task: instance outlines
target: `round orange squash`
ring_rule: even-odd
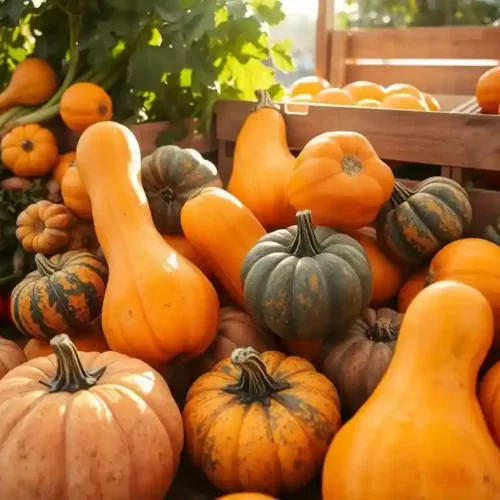
[[[340,426],[339,399],[334,386],[307,361],[297,357],[288,357],[276,351],[267,351],[261,355],[251,348],[239,348],[194,383],[189,390],[183,412],[187,449],[196,467],[202,469],[212,483],[225,492],[253,491],[273,495],[297,490],[309,483],[318,472],[329,444]]]
[[[426,285],[426,281],[428,274],[428,268],[413,274],[404,284],[401,288],[398,294],[398,311],[401,313],[405,313],[411,303],[416,296],[423,290]]]
[[[299,339],[295,339],[279,338],[279,344],[283,352],[290,356],[298,356],[303,358],[312,363],[315,367],[319,366],[322,356],[323,342],[319,341]]]
[[[346,91],[342,89],[336,88],[329,88],[324,90],[323,90],[313,97],[313,102],[324,104],[332,105],[347,106],[355,106],[355,101],[351,95]]]
[[[311,210],[314,224],[327,226],[342,230],[356,229],[370,224],[376,217],[381,207],[391,196],[394,185],[394,176],[390,167],[380,160],[369,141],[363,135],[353,132],[328,132],[320,135],[308,142],[296,160],[288,185],[288,194],[290,202],[296,210]]]
[[[22,364],[27,361],[27,359],[23,351],[16,343],[6,339],[0,337],[0,380],[9,372],[16,367]]]
[[[396,83],[391,85],[386,88],[386,98],[395,95],[410,95],[422,101],[423,95],[415,86],[403,83]]]
[[[187,239],[184,235],[162,234],[163,240],[177,252],[199,268],[207,277],[213,274],[209,265],[203,255],[199,253]]]
[[[61,187],[61,192],[64,204],[72,213],[82,219],[92,219],[92,208],[91,201],[81,181],[79,172],[77,168],[70,168],[65,174],[62,180]]]
[[[382,102],[374,99],[364,99],[358,102],[355,104],[359,107],[374,108],[378,108],[382,107]]]
[[[60,155],[59,160],[52,172],[52,179],[58,182],[59,185],[61,185],[63,177],[69,169],[76,166],[76,152],[70,152]]]
[[[493,319],[491,309],[483,295],[473,288],[461,283],[448,281],[434,284],[424,289],[409,307],[402,324],[392,360],[384,376],[367,401],[334,438],[324,463],[322,481],[322,499],[327,500],[378,500],[457,499],[492,500],[500,498],[500,453],[488,431],[476,394],[478,371],[491,345],[493,334]],[[467,450],[466,456],[458,450]]]
[[[398,94],[392,94],[386,97],[382,103],[382,108],[394,109],[398,109],[420,111],[429,111],[426,102],[422,99],[416,97],[413,95],[396,93]]]
[[[308,94],[314,96],[323,90],[328,88],[330,85],[328,81],[320,77],[314,76],[308,76],[300,78],[293,83],[290,89],[289,95],[292,97],[297,95],[304,94]]]
[[[66,500],[84,498],[118,500],[123,498],[146,499],[161,499],[166,495],[179,464],[183,441],[182,417],[168,387],[159,374],[143,362],[115,352],[95,353],[79,353],[67,335],[63,334],[51,340],[56,355],[36,358],[9,372],[0,384],[0,404],[2,408],[2,418],[0,422],[0,466],[5,472],[15,464],[25,464],[12,474],[0,473],[0,490],[5,498],[13,499]],[[72,458],[61,467],[61,457]]]
[[[476,98],[483,112],[491,114],[497,114],[499,110],[500,100],[500,66],[495,67],[490,69],[483,74],[478,80],[475,91]]]
[[[431,111],[441,111],[441,106],[439,102],[433,95],[424,92],[423,96],[426,104],[430,112]]]
[[[82,132],[92,125],[98,122],[107,121],[112,119],[113,109],[111,98],[103,88],[91,82],[80,82],[72,85],[64,92],[61,98],[61,104],[60,115],[67,127],[77,132]]]
[[[500,448],[500,362],[498,362],[487,372],[480,385],[479,394],[482,410],[491,433],[496,443]]]
[[[344,86],[344,90],[348,92],[353,98],[357,102],[368,99],[373,99],[378,101],[382,101],[385,98],[386,94],[385,88],[375,83],[366,81],[357,81],[348,84]]]

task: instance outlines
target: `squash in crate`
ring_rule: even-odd
[[[9,372],[13,369],[27,361],[27,359],[22,349],[14,342],[10,340],[0,337],[0,380]]]
[[[268,328],[281,337],[308,340],[320,340],[339,333],[357,318],[370,301],[372,290],[371,270],[365,252],[360,244],[351,237],[327,227],[313,227],[309,210],[297,212],[297,225],[271,233],[261,238],[246,256],[242,269],[245,305],[257,323]]]
[[[428,268],[413,274],[404,284],[401,288],[398,294],[398,311],[401,313],[405,313],[411,303],[414,299],[425,287],[428,274]]]
[[[155,228],[145,193],[140,180],[141,160],[139,146],[133,133],[126,127],[114,122],[101,122],[90,127],[82,134],[77,147],[77,167],[83,184],[91,200],[94,224],[99,241],[110,271],[102,312],[102,326],[107,341],[111,349],[154,363],[165,362],[179,355],[196,356],[205,351],[215,337],[219,313],[219,306],[216,291],[201,271],[169,246]],[[197,225],[206,225],[204,214]]]
[[[124,498],[162,499],[168,490],[179,464],[183,441],[182,417],[167,385],[151,367],[141,361],[114,352],[96,353],[79,353],[67,335],[61,334],[50,341],[57,355],[35,358],[8,373],[0,385],[0,403],[2,410],[0,433],[3,437],[0,447],[0,466],[3,471],[11,470],[14,465],[25,464],[13,473],[0,473],[0,489],[4,498],[49,500],[53,499],[102,498],[117,500]],[[61,467],[62,457],[72,458]]]
[[[197,468],[202,469],[212,483],[223,491],[229,492],[254,491],[272,495],[295,491],[306,485],[318,473],[329,443],[341,425],[338,396],[334,387],[324,375],[319,374],[309,362],[298,357],[287,357],[278,351],[268,351],[261,354],[249,347],[234,350],[230,357],[217,364],[212,371],[200,377],[190,388],[183,413],[187,450]]]
[[[491,345],[493,334],[493,316],[487,301],[476,289],[456,282],[442,282],[426,287],[411,304],[405,316],[391,364],[376,389],[358,412],[338,433],[331,444],[323,468],[322,499],[327,500],[355,500],[382,499],[386,500],[455,499],[493,500],[500,497],[500,453],[489,433],[476,396],[477,373]],[[458,450],[467,450],[466,457]]]
[[[386,95],[386,91],[384,87],[380,85],[373,82],[363,81],[357,81],[347,84],[342,88],[349,93],[353,98],[357,102],[368,99],[382,102]]]

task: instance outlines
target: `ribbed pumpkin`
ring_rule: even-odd
[[[483,231],[481,236],[485,239],[500,246],[500,217],[491,223],[486,226]]]
[[[52,179],[58,182],[59,185],[61,185],[63,177],[67,171],[71,168],[76,166],[76,152],[74,151],[60,155],[59,160],[52,172]]]
[[[92,210],[91,201],[81,181],[79,172],[77,168],[72,168],[67,171],[62,180],[61,187],[61,192],[65,206],[75,215],[82,219],[92,219]]]
[[[9,372],[16,367],[22,364],[27,361],[26,357],[22,349],[14,342],[10,340],[0,337],[0,380]]]
[[[11,295],[11,316],[16,327],[26,335],[39,339],[48,339],[60,333],[70,333],[87,326],[100,314],[108,276],[108,269],[91,253],[76,251],[71,251],[48,258],[39,253],[35,257],[36,270],[26,276],[24,280],[15,287]]]
[[[175,145],[168,145],[156,149],[154,153],[142,159],[141,176],[142,184],[148,200],[155,226],[160,233],[169,234],[183,234],[180,222],[180,213],[184,204],[194,192],[204,187],[222,187],[222,182],[213,163],[203,158],[200,153],[192,149],[183,149]]]
[[[401,263],[416,267],[424,267],[439,250],[450,242],[460,239],[472,220],[472,208],[465,189],[451,179],[440,177],[433,177],[423,181],[413,190],[396,181],[391,201],[383,207],[378,216],[376,225],[379,242],[392,257]]]
[[[306,210],[296,214],[297,225],[271,233],[260,239],[246,257],[242,269],[245,305],[257,323],[268,328],[281,337],[315,340],[323,339],[343,329],[358,317],[362,309],[368,305],[372,291],[372,280],[370,267],[364,249],[353,238],[326,227],[313,227],[310,211]]]

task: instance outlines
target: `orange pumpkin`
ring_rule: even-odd
[[[306,94],[300,94],[298,95],[284,98],[283,101],[285,104],[287,113],[307,114],[309,110],[308,104],[313,101],[313,96]],[[302,104],[294,104],[296,103],[304,103]]]
[[[393,261],[383,252],[378,243],[375,230],[367,227],[349,234],[359,242],[365,251],[372,273],[372,282],[373,290],[370,305],[374,307],[380,306],[395,297],[403,284],[404,276],[404,272],[403,268]]]
[[[241,270],[245,256],[260,238],[266,234],[265,229],[248,208],[232,195],[220,188],[210,187],[201,190],[185,203],[181,212],[181,223],[184,234],[190,243],[207,262],[216,277],[239,305],[244,307],[243,288]]]
[[[409,94],[398,94],[392,94],[385,98],[382,102],[382,108],[395,109],[399,109],[419,111],[430,111],[425,101],[414,96]]]
[[[348,84],[344,86],[344,90],[348,92],[353,98],[357,102],[367,99],[371,99],[381,101],[385,98],[386,94],[386,90],[382,86],[372,82],[362,81],[357,81]]]
[[[219,314],[219,305],[216,291],[203,273],[169,246],[155,228],[145,193],[140,181],[141,159],[138,141],[127,127],[114,122],[103,122],[91,126],[82,134],[77,147],[77,168],[84,186],[91,200],[93,219],[97,236],[109,268],[109,277],[102,309],[103,332],[111,349],[154,363],[163,363],[181,354],[194,357],[205,351],[215,337]]]
[[[307,361],[298,357],[288,357],[276,351],[267,351],[261,355],[251,348],[240,348],[233,351],[232,355],[215,366],[212,371],[199,378],[190,388],[183,412],[187,449],[196,467],[202,469],[212,483],[223,491],[230,492],[253,491],[273,495],[297,490],[306,485],[318,472],[329,444],[340,426],[339,399],[334,386]]]
[[[355,106],[355,101],[351,95],[346,91],[342,89],[336,88],[329,88],[324,90],[323,90],[313,97],[313,102],[324,104],[346,106]]]
[[[493,321],[491,309],[483,295],[471,287],[455,282],[442,282],[427,287],[411,304],[404,319],[391,363],[369,399],[334,438],[324,463],[322,481],[322,499],[327,500],[434,500],[455,499],[494,500],[500,497],[500,452],[490,436],[476,396],[476,384],[479,369],[490,347],[493,335]]]
[[[304,358],[316,367],[318,366],[322,358],[323,341],[315,341],[300,339],[294,339],[280,338],[279,340],[282,351],[290,356],[298,356]]]
[[[274,106],[267,92],[257,91],[258,101],[254,112],[247,117],[239,133],[236,141],[232,172],[228,183],[227,190],[249,209],[266,229],[275,229],[294,224],[295,213],[288,200],[286,189],[288,178],[292,170],[295,158],[290,152],[287,144],[285,123],[282,114]]]
[[[396,83],[391,85],[386,88],[386,98],[395,95],[410,95],[418,99],[418,100],[422,100],[423,96],[419,89],[412,85],[401,83]]]
[[[375,218],[382,205],[391,197],[394,185],[394,176],[390,167],[380,160],[369,141],[363,136],[354,132],[328,132],[320,135],[310,141],[304,148],[296,160],[288,185],[289,200],[296,210],[311,209],[314,223],[343,230],[356,229],[370,224]]]
[[[165,242],[178,253],[195,265],[207,276],[213,274],[204,256],[195,250],[191,243],[183,235],[163,234],[162,236]]]
[[[6,339],[0,337],[0,380],[9,372],[16,367],[22,364],[27,361],[26,357],[23,351],[16,343]]]
[[[483,112],[491,114],[497,114],[499,110],[500,100],[500,66],[495,67],[490,69],[483,74],[478,80],[475,91],[476,98]]]
[[[438,252],[430,263],[427,283],[433,283],[438,281],[449,280],[457,281],[473,287],[480,291],[489,302],[494,315],[496,334],[496,342],[500,342],[500,275],[493,271],[500,268],[500,247],[486,240],[477,238],[467,238],[451,243]]]
[[[15,473],[0,473],[0,488],[3,498],[14,499],[64,500],[75,499],[162,499],[166,495],[179,464],[183,441],[183,429],[181,415],[168,387],[159,374],[143,362],[115,352],[95,353],[79,353],[67,335],[61,334],[50,341],[56,354],[31,360],[8,373],[0,385],[0,403],[2,410],[0,433],[3,438],[0,448],[0,466],[4,472],[17,465]],[[63,457],[72,458],[61,466]]]
[[[314,76],[308,76],[300,78],[293,83],[290,89],[289,95],[292,97],[297,95],[304,94],[308,94],[314,96],[323,90],[328,88],[330,85],[328,81],[320,77]]]
[[[52,172],[52,179],[58,182],[59,185],[61,185],[63,177],[70,168],[76,166],[76,152],[70,152],[60,155],[59,160]]]
[[[75,215],[82,219],[92,219],[92,208],[91,201],[81,181],[78,169],[74,168],[70,168],[64,176],[61,185],[61,192],[65,206]]]
[[[82,132],[95,123],[105,121],[111,120],[113,113],[113,108],[111,98],[103,88],[91,82],[80,82],[72,85],[64,92],[61,98],[60,113],[61,117],[68,128],[77,132]]]
[[[58,146],[55,137],[48,129],[44,128],[37,124],[29,124],[16,127],[9,131],[3,138],[1,142],[1,158],[4,166],[16,175],[23,177],[36,177],[46,175],[56,164],[59,157]]]
[[[425,269],[412,275],[404,284],[401,288],[398,294],[398,311],[401,313],[405,313],[411,303],[418,294],[423,290],[426,285],[426,281],[428,274],[428,269]]]
[[[500,447],[500,362],[498,362],[487,372],[480,385],[479,393],[479,397],[485,418],[491,433],[498,446]]]
[[[430,94],[424,92],[423,96],[426,104],[430,112],[431,111],[441,111],[441,106],[439,102],[435,97]]]
[[[382,106],[382,102],[374,99],[364,99],[358,102],[355,104],[359,107],[374,108],[381,108]]]

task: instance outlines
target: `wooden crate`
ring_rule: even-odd
[[[347,130],[366,135],[382,159],[441,166],[441,175],[460,181],[462,169],[475,169],[500,171],[500,116],[453,112],[426,112],[399,110],[388,110],[317,105],[310,104],[307,114],[286,113],[287,105],[282,105],[287,128],[289,146],[292,151],[300,151],[310,139],[324,132]],[[255,102],[223,101],[216,106],[216,137],[218,142],[219,170],[224,181],[228,180],[231,172],[235,141],[245,119],[252,110]],[[482,189],[468,188],[474,211],[474,220],[471,234],[477,234],[487,222],[500,215],[500,192]]]

